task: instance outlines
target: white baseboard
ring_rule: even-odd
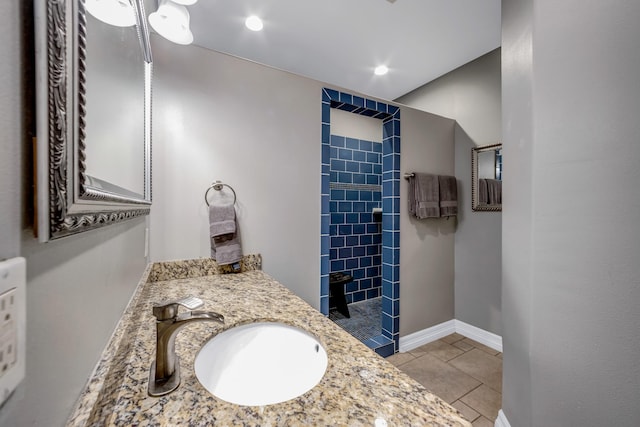
[[[494,426],[495,427],[510,427],[510,424],[503,411],[499,410],[498,416],[495,421]]]
[[[420,346],[437,340],[455,332],[465,336],[489,347],[497,351],[502,352],[502,338],[498,335],[492,333],[458,320],[453,319],[451,320],[400,338],[399,339],[399,352],[406,352],[414,349]]]
[[[456,332],[487,346],[497,351],[502,352],[502,337],[474,326],[458,320],[455,320],[455,328]]]
[[[446,322],[436,325],[403,337],[399,337],[399,352],[407,352],[427,343],[440,339],[455,332],[455,320],[451,320]]]

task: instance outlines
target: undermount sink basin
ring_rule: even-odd
[[[328,361],[326,352],[318,340],[304,330],[286,324],[271,322],[260,322],[234,327],[215,336],[204,345],[196,357],[194,366],[196,377],[205,388],[215,396],[230,403],[249,406],[256,406],[274,404],[298,397],[316,386],[324,375]]]

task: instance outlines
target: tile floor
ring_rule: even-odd
[[[382,334],[382,297],[379,297],[359,302],[348,304],[350,318],[347,318],[335,309],[331,308],[329,312],[329,318],[360,341],[364,342],[371,338]]]
[[[502,393],[502,353],[456,333],[404,353],[398,353],[386,359],[460,411],[475,427],[492,427],[501,407]]]

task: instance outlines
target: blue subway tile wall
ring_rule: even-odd
[[[331,268],[331,272],[343,272],[354,276],[354,281],[344,290],[347,303],[357,302],[381,296],[381,277],[382,229],[380,221],[376,221],[371,212],[374,208],[380,208],[382,204],[381,187],[382,175],[373,173],[374,166],[381,164],[382,143],[335,135],[330,135],[330,190],[330,235]],[[351,174],[342,173],[343,168],[350,170]],[[373,235],[378,235],[374,243]],[[349,160],[344,163],[340,160]]]
[[[382,263],[383,299],[382,331],[384,336],[394,341],[394,350],[398,351],[399,337],[399,290],[400,218],[400,196],[399,192],[400,182],[400,112],[398,108],[392,116],[383,120],[382,168],[383,172],[382,184],[383,188],[383,223]]]
[[[399,339],[399,255],[400,231],[399,227],[400,183],[400,109],[396,106],[326,88],[322,92],[322,161],[321,190],[322,198],[320,307],[323,314],[328,315],[329,308],[327,284],[329,271],[334,271],[330,260],[341,261],[335,267],[351,266],[354,282],[346,285],[345,291],[356,301],[383,295],[382,335],[371,340],[370,347],[385,357],[398,351]],[[382,120],[383,144],[331,135],[331,111],[334,108]],[[378,230],[379,224],[372,224],[371,210],[375,207],[383,207],[382,234]],[[372,189],[373,186],[381,186],[382,191]],[[357,223],[354,214],[359,214]],[[331,213],[343,214],[335,217]],[[351,258],[348,251],[343,249],[351,249]]]

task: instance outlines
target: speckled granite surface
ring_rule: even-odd
[[[389,426],[471,426],[457,411],[380,357],[266,274],[257,270],[240,273],[150,281],[150,274],[156,266],[149,266],[67,423],[72,426],[374,426],[376,419],[385,419]],[[225,402],[208,393],[195,377],[193,366],[198,349],[214,334],[237,325],[258,321],[278,321],[302,328],[314,334],[322,343],[328,353],[329,363],[325,375],[316,387],[299,397],[282,403],[265,406],[241,406]],[[205,308],[225,315],[225,326],[215,323],[193,323],[181,330],[176,340],[176,352],[181,360],[182,381],[180,387],[171,394],[158,398],[147,396],[149,368],[155,353],[155,319],[152,314],[152,305],[192,294],[205,300]]]
[[[153,264],[149,273],[148,281],[153,282],[176,279],[191,278],[219,274],[225,274],[232,273],[232,269],[230,265],[220,265],[214,260],[210,258],[199,259],[168,261],[156,263]],[[258,270],[262,270],[262,259],[260,254],[245,255],[240,262],[240,272]]]

